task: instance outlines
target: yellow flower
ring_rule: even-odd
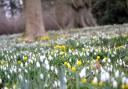
[[[99,82],[99,86],[103,86],[103,81],[100,80]]]
[[[62,51],[66,51],[66,46],[64,45],[58,45],[54,46],[54,49],[58,49]]]
[[[28,59],[28,57],[26,56],[24,56],[23,60],[26,62]]]
[[[91,81],[92,86],[93,85],[97,85],[97,81],[98,81],[96,77]]]
[[[84,84],[86,84],[87,81],[86,78],[82,78],[81,82]]]
[[[21,64],[23,62],[19,61],[18,60],[18,64]]]
[[[100,56],[97,56],[96,59],[100,59]]]
[[[125,89],[125,84],[122,84],[121,87],[123,89]]]
[[[79,66],[82,64],[81,60],[78,60],[77,63],[78,67]]]
[[[92,80],[91,84],[93,85],[97,85],[97,83],[96,82]]]
[[[74,72],[76,71],[76,68],[74,67],[73,66],[71,70]]]
[[[14,84],[13,87],[13,89],[16,89],[16,84]]]
[[[125,84],[125,89],[128,89],[128,84]]]
[[[70,63],[66,62],[64,62],[64,64],[69,70],[71,67]]]
[[[50,40],[50,37],[48,36],[43,36],[38,39],[44,41]]]
[[[68,64],[68,62],[64,62],[64,65],[67,66]]]

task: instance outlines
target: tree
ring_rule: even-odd
[[[46,34],[45,28],[44,25],[42,11],[41,0],[25,0],[25,32],[26,38],[25,36],[25,41],[29,41],[29,42],[34,40],[36,37],[45,36]]]

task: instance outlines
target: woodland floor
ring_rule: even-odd
[[[128,89],[128,24],[121,25],[109,25],[105,26],[91,27],[79,29],[75,29],[56,31],[48,31],[49,36],[45,37],[41,37],[36,41],[32,43],[27,43],[23,42],[22,34],[4,35],[0,36],[0,87],[3,86],[10,89],[60,89],[58,88],[65,89],[122,89]]]

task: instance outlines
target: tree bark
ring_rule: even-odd
[[[26,36],[25,40],[29,41],[33,41],[36,37],[45,36],[46,34],[43,20],[42,9],[41,4],[41,0],[25,0],[25,23],[26,21],[25,26],[25,32],[26,30],[25,34]]]

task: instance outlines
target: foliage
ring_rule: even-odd
[[[92,0],[96,2],[93,4],[93,10],[92,8],[93,13],[97,19],[97,21],[100,25],[109,24],[118,24],[127,23],[128,21],[128,16],[127,9],[128,9],[126,4],[126,0]]]

